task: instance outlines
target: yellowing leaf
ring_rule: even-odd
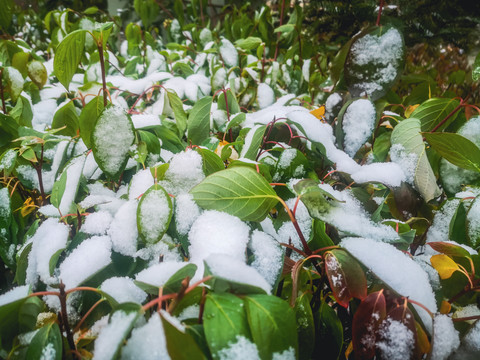
[[[432,256],[430,260],[432,265],[437,271],[442,279],[446,279],[450,278],[455,271],[460,271],[459,267],[449,256],[442,254]]]
[[[443,314],[449,314],[451,310],[451,304],[448,302],[444,300],[443,300],[440,307],[440,313]]]
[[[405,111],[404,116],[405,114],[405,118],[409,118],[413,112],[420,104],[415,104],[417,105],[411,105],[406,108]]]
[[[325,105],[324,105],[320,107],[309,112],[317,118],[321,120],[324,119],[325,111]]]
[[[20,210],[22,217],[25,217],[36,209],[37,207],[34,203],[32,197],[30,197],[26,199],[23,205],[20,209]]]

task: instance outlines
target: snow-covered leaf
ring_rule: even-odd
[[[172,217],[172,202],[168,194],[162,186],[155,184],[144,193],[139,203],[137,210],[137,220],[138,232],[147,243],[155,243],[161,240],[167,229]]]

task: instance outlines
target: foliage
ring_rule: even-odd
[[[478,356],[478,310],[480,227],[480,110],[476,104],[480,67],[478,54],[469,67],[461,62],[441,73],[432,64],[414,62],[423,50],[412,54],[401,32],[402,16],[376,16],[376,3],[356,1],[337,9],[334,1],[325,2],[316,16],[310,4],[287,7],[284,1],[268,6],[213,8],[207,0],[170,2],[137,0],[131,3],[139,22],[123,22],[95,6],[49,9],[40,16],[7,0],[0,18],[0,28],[5,35],[0,41],[0,285],[0,357],[10,359],[37,358],[171,358],[175,359],[282,358],[463,358]],[[316,43],[309,38],[312,28],[325,26],[325,13],[335,21],[362,14],[369,23],[358,35],[321,32]],[[398,9],[411,14],[416,5],[398,3]]]

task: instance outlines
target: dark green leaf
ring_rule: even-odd
[[[55,115],[54,115],[51,127],[54,129],[60,128],[66,126],[66,128],[58,132],[58,134],[63,135],[71,136],[72,137],[76,136],[79,128],[79,124],[77,110],[74,105],[72,101],[71,101],[56,111]]]
[[[294,308],[296,316],[299,348],[299,360],[308,360],[312,358],[312,353],[314,349],[315,345],[315,327],[309,296],[306,294],[302,294],[301,296],[297,297]]]
[[[226,89],[227,99],[225,102],[225,93],[221,92],[218,98],[218,109],[222,110],[227,111],[227,103],[228,101],[228,111],[230,115],[231,116],[240,112],[240,107],[235,96],[232,91],[229,89],[227,91]]]
[[[203,163],[202,165],[205,175],[209,175],[221,170],[225,170],[225,165],[222,160],[217,154],[210,150],[202,148],[197,148],[195,149],[202,157]]]
[[[318,312],[314,315],[316,320],[315,347],[314,353],[317,359],[321,358],[338,359],[343,346],[343,326],[335,311],[327,302],[323,301]],[[320,358],[319,354],[323,354]]]
[[[54,59],[54,72],[59,81],[68,90],[71,80],[75,74],[84,52],[86,30],[81,29],[69,33],[61,42],[57,47]]]
[[[241,152],[240,157],[252,160],[256,160],[259,149],[262,143],[266,128],[266,125],[257,125],[250,129],[246,136],[245,140],[245,144],[244,144]]]
[[[65,191],[67,180],[67,171],[63,171],[62,174],[59,179],[55,182],[53,186],[50,201],[51,199],[51,204],[57,208],[59,208],[61,200]]]
[[[159,7],[155,0],[134,0],[134,7],[136,12],[139,16],[142,21],[144,27],[147,28],[150,26],[157,17],[159,13]]]
[[[10,115],[15,119],[20,126],[32,127],[33,113],[30,102],[23,96],[19,96],[18,100],[14,108],[10,111]]]
[[[244,298],[250,329],[254,342],[257,346],[261,359],[271,359],[273,353],[288,351],[293,349],[296,357],[298,353],[298,343],[296,327],[296,317],[295,313],[288,303],[281,299],[275,296],[263,295],[252,295]]]
[[[220,171],[209,176],[190,191],[198,205],[206,209],[212,209],[226,212],[243,220],[254,221],[262,221],[278,201],[276,193],[265,179],[255,171],[247,167],[235,167]]]
[[[104,108],[103,101],[103,96],[96,96],[88,102],[83,109],[78,119],[80,132],[82,139],[87,147],[88,148],[92,148],[91,139],[91,134],[93,131],[96,122],[99,116],[102,112]]]
[[[48,357],[44,354],[47,353],[49,359],[62,360],[62,336],[60,332],[60,329],[57,323],[51,322],[39,329],[31,341],[28,348],[26,357],[29,359],[41,359],[43,355],[43,357]]]
[[[189,113],[187,126],[188,128],[188,139],[194,144],[200,144],[209,137],[210,127],[210,111],[212,103],[212,97],[208,96],[201,99],[197,101]]]
[[[453,164],[464,169],[480,172],[480,149],[471,141],[461,135],[454,133],[423,133],[424,137],[435,150],[438,153],[447,160]]]
[[[8,349],[10,348],[12,339],[18,334],[19,330],[18,314],[22,305],[26,300],[29,293],[29,286],[23,286],[12,289],[13,293],[6,295],[4,291],[1,292],[4,293],[0,296],[0,300],[2,304],[0,307],[0,338],[2,347]],[[7,295],[8,299],[1,299]]]
[[[212,293],[207,296],[203,316],[204,329],[207,342],[214,359],[219,359],[218,352],[222,349],[227,347],[233,343],[237,342],[237,336],[241,336],[251,340],[246,313],[243,304],[243,300],[236,296],[228,293],[219,293],[221,294]]]

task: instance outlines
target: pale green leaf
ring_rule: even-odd
[[[432,130],[448,115],[458,106],[459,102],[457,99],[451,98],[431,98],[424,102],[413,111],[410,117],[418,119],[421,124],[421,130],[427,132]],[[439,128],[439,130],[446,128],[455,118],[457,114],[453,114],[448,121]]]

